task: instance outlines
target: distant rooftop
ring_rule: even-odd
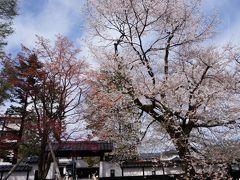
[[[14,171],[29,171],[33,168],[31,166],[27,165],[19,165],[19,167],[18,165]],[[10,171],[13,166],[14,165],[0,165],[0,172],[6,172]]]
[[[113,143],[105,141],[67,141],[63,142],[57,143],[52,143],[52,146],[56,156],[60,157],[79,156],[97,156],[105,154],[103,153],[112,152],[113,150]],[[49,147],[47,145],[46,150],[46,151],[50,151]]]
[[[139,156],[140,159],[146,159],[144,160],[151,159],[157,159],[169,157],[169,158],[173,157],[178,156],[178,152],[175,150],[168,150],[170,151],[165,151],[161,153],[141,153]]]

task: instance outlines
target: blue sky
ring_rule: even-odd
[[[18,0],[19,2],[18,12],[19,14],[14,20],[14,26],[15,31],[8,39],[8,45],[6,46],[6,50],[7,54],[16,54],[20,50],[21,44],[23,44],[28,47],[33,47],[36,40],[35,35],[40,35],[53,41],[55,40],[55,35],[59,33],[68,37],[74,42],[76,46],[83,50],[83,53],[86,57],[88,52],[84,46],[84,39],[87,33],[84,28],[85,24],[85,19],[82,13],[82,11],[84,0]],[[221,44],[228,41],[231,41],[235,43],[240,43],[240,0],[203,0],[204,8],[207,13],[210,13],[216,9],[219,13],[220,18],[222,22],[217,29],[219,33],[214,40],[217,44]],[[0,113],[4,112],[6,107],[4,108],[0,108]]]
[[[211,12],[212,11],[217,10],[220,19],[220,23],[217,29],[218,34],[214,40],[218,43],[222,43],[225,42],[230,41],[234,43],[240,43],[240,10],[239,12],[240,4],[240,0],[203,0],[204,7],[205,7],[207,11]]]
[[[79,48],[86,34],[84,30],[85,20],[83,14],[81,13],[84,0],[19,0],[19,14],[14,20],[14,26],[15,32],[8,39],[8,45],[6,48],[7,53],[15,54],[20,48],[21,43],[28,47],[33,47],[35,40],[35,34],[43,36],[51,40],[54,40],[55,35],[59,33],[63,35],[68,36]],[[236,43],[240,43],[240,0],[203,0],[204,8],[206,12],[210,13],[216,9],[219,13],[221,22],[217,30],[219,33],[214,40],[217,43],[222,43],[228,41],[232,41]]]
[[[14,19],[14,28],[15,32],[8,38],[8,44],[6,48],[7,53],[15,53],[19,50],[21,43],[28,47],[32,47],[36,41],[35,34],[42,36],[51,40],[54,40],[56,34],[60,34],[59,33],[68,37],[78,45],[79,40],[83,34],[84,18],[81,12],[82,10],[83,0],[18,0],[18,11],[19,15]]]

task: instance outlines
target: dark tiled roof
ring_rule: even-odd
[[[156,159],[161,157],[161,153],[141,153],[139,156],[140,159],[145,159],[143,160],[152,159]]]
[[[121,164],[121,167],[124,168],[133,168],[148,167],[165,167],[180,166],[181,164],[181,162],[177,161],[156,161],[158,162],[152,161],[136,161],[134,162],[125,162]]]
[[[64,142],[58,143],[53,143],[52,146],[54,151],[102,151],[111,152],[113,149],[113,143],[104,141],[68,141]],[[49,147],[47,147],[46,150],[49,151]]]
[[[20,165],[16,167],[15,171],[29,171],[33,168],[31,166],[27,165]],[[13,166],[14,165],[0,165],[0,172],[6,172],[10,171]]]
[[[178,155],[178,152],[175,150],[168,150],[170,151],[165,151],[161,154],[164,156],[169,156]]]
[[[155,158],[163,156],[171,156],[178,155],[178,152],[175,150],[168,150],[170,151],[165,151],[161,153],[142,153],[141,152],[140,157],[147,158]]]
[[[166,161],[152,160],[138,160],[126,161],[121,164],[121,167],[126,168],[130,168],[147,167],[161,167],[165,166],[164,167],[180,165],[181,163],[181,161],[179,157],[176,157],[171,160]]]
[[[176,162],[180,161],[179,162],[182,160],[178,157],[173,157],[175,158],[171,159],[171,161]]]
[[[121,165],[121,167],[126,168],[130,168],[145,167],[160,167],[163,165],[159,162],[145,161],[134,161],[132,162],[123,162]]]

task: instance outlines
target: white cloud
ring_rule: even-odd
[[[42,9],[37,12],[33,13],[27,10],[26,12],[20,10],[20,15],[17,16],[14,21],[14,26],[15,32],[9,37],[8,41],[8,45],[6,49],[8,52],[19,47],[21,43],[28,47],[33,47],[35,40],[36,42],[35,34],[40,35],[51,40],[55,39],[55,35],[60,33],[64,35],[69,36],[75,33],[80,33],[81,19],[81,6],[83,5],[83,1],[77,0],[47,0]],[[72,32],[72,30],[79,27],[79,32]],[[21,4],[26,1],[19,1]],[[31,2],[34,3],[34,1]]]
[[[33,47],[34,43],[36,40],[35,35],[41,35],[51,40],[55,40],[55,35],[59,33],[67,36],[74,37],[76,45],[82,49],[82,55],[86,56],[86,58],[91,60],[90,64],[95,64],[94,57],[90,56],[90,51],[87,46],[86,39],[88,35],[88,31],[83,27],[85,23],[82,23],[83,16],[81,12],[84,0],[43,0],[36,3],[45,2],[37,8],[37,12],[31,12],[31,10],[24,11],[20,9],[20,15],[15,18],[14,26],[15,30],[14,34],[9,37],[8,41],[8,45],[6,51],[9,53],[19,48],[21,43],[29,47]],[[215,9],[219,10],[220,15],[223,22],[218,31],[220,32],[214,40],[217,43],[222,43],[228,41],[233,41],[238,42],[240,37],[240,23],[237,17],[240,17],[236,4],[238,0],[234,0],[230,2],[229,0],[203,0],[203,6],[204,10],[210,13]],[[24,3],[29,9],[33,4],[37,2],[35,0],[20,0],[20,5]],[[92,38],[92,42],[97,40],[93,39]]]

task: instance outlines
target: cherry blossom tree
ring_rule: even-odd
[[[114,154],[113,161],[123,160],[135,157],[137,152],[136,148],[140,141],[140,122],[138,110],[134,105],[130,98],[126,99],[121,92],[121,87],[111,81],[107,82],[105,78],[108,78],[105,73],[91,72],[88,77],[89,91],[86,97],[86,102],[87,108],[84,114],[88,124],[88,129],[90,129],[93,135],[98,137],[101,140],[111,140],[115,145],[113,154]],[[118,80],[115,76],[110,78],[114,81]]]
[[[85,78],[88,65],[78,57],[79,49],[75,48],[72,42],[65,37],[58,35],[54,45],[51,45],[49,41],[39,36],[35,49],[29,49],[23,46],[23,50],[13,61],[7,60],[5,65],[6,69],[6,74],[10,83],[13,85],[13,94],[12,98],[15,103],[8,113],[12,113],[21,117],[21,127],[22,137],[19,143],[28,143],[35,139],[35,146],[38,147],[39,154],[38,167],[38,174],[39,179],[45,179],[53,157],[46,151],[46,146],[50,144],[52,140],[60,142],[63,138],[67,138],[69,134],[66,131],[68,125],[71,124],[77,123],[77,119],[74,118],[76,108],[81,105],[82,100],[82,96],[85,92]]]
[[[102,86],[111,90],[105,91],[104,97],[120,96],[123,101],[127,101],[144,115],[146,114],[153,119],[149,124],[159,125],[169,137],[178,152],[179,156],[183,163],[183,169],[186,176],[195,177],[196,171],[193,162],[193,153],[198,151],[200,139],[211,136],[212,131],[220,128],[226,130],[239,127],[239,94],[238,90],[239,80],[239,68],[238,61],[239,57],[237,49],[229,45],[221,48],[207,45],[207,40],[213,36],[217,19],[215,15],[206,16],[201,11],[201,1],[197,0],[126,0],[88,0],[89,26],[95,39],[93,46],[96,58],[100,60],[101,75],[105,77]],[[113,111],[108,109],[109,104],[118,102],[115,98],[110,98],[106,104],[106,112],[110,118]],[[114,115],[111,119],[114,123]],[[116,90],[116,86],[121,88]],[[97,89],[101,92],[102,88]]]

